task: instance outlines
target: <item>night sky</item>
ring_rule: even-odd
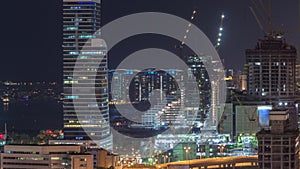
[[[2,1],[0,13],[2,23],[0,29],[1,34],[0,43],[1,54],[0,71],[0,80],[31,81],[29,80],[38,81],[42,80],[49,81],[62,81],[62,0],[19,0],[15,1]],[[198,14],[196,18],[195,23],[214,43],[217,38],[218,29],[220,22],[220,16],[223,11],[226,16],[224,23],[224,34],[223,41],[220,51],[220,56],[225,59],[225,67],[230,68],[241,69],[245,59],[244,50],[248,48],[252,48],[256,45],[257,39],[262,37],[263,35],[249,9],[249,5],[252,5],[251,0],[103,0],[102,13],[102,25],[120,17],[129,14],[140,12],[163,12],[172,14],[189,19],[194,8],[198,9]],[[124,41],[111,51],[109,57],[110,68],[114,68],[118,62],[128,54],[134,51],[149,47],[160,47],[171,51],[175,44],[166,42],[170,41],[168,38],[155,36],[141,36]],[[284,24],[283,30],[295,30],[299,29],[299,4],[298,0],[272,0],[272,12],[274,28],[280,28],[280,24]],[[287,36],[287,41],[297,47],[300,45],[300,38],[299,33],[290,32]]]

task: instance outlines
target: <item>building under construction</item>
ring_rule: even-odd
[[[248,69],[248,93],[253,96],[259,97],[263,100],[269,100],[271,104],[278,106],[288,106],[294,104],[288,101],[295,96],[296,83],[295,79],[296,69],[296,63],[297,53],[296,48],[286,43],[286,42],[282,34],[278,33],[272,33],[259,41],[254,49],[250,49],[246,50],[246,62]]]

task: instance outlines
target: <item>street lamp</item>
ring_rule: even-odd
[[[200,159],[202,159],[202,152],[203,150],[201,146],[200,151]]]
[[[171,160],[171,155],[172,155],[170,151],[168,154],[169,156],[168,161],[170,164]]]
[[[186,160],[189,160],[189,155],[188,157],[189,153],[189,150],[192,148],[190,147],[184,147],[185,152],[186,156]]]
[[[168,158],[168,155],[162,155],[163,159],[164,159],[164,163],[166,163],[166,159]]]
[[[221,155],[223,155],[224,151],[225,145],[222,144],[218,146],[218,148],[220,152]]]

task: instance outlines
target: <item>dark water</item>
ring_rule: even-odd
[[[55,99],[40,99],[37,101],[26,101],[28,102],[15,101],[8,104],[8,110],[4,110],[6,109],[2,102],[0,104],[0,130],[3,131],[4,129],[4,124],[7,123],[7,127],[8,131],[23,132],[27,132],[25,133],[36,131],[50,129],[62,129],[62,103],[58,103]]]

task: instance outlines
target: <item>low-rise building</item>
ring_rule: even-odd
[[[94,158],[94,168],[108,168],[112,167],[117,168],[121,166],[120,160],[120,156],[117,155],[112,153],[109,151],[102,148],[98,148],[100,149],[88,149],[87,152],[91,154],[93,154]]]
[[[93,155],[91,154],[83,153],[82,148],[77,145],[4,145],[4,151],[1,155],[1,169],[15,168],[26,169],[30,168],[33,169],[47,169],[51,168],[62,169],[93,169]]]

